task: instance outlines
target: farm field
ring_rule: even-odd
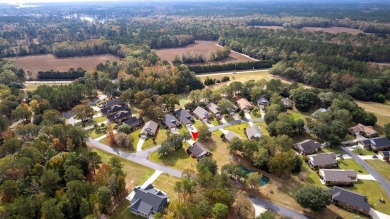
[[[71,83],[71,81],[47,81],[31,82],[27,81],[25,84],[25,86],[24,90],[28,91],[32,91],[37,89],[39,86],[43,85],[52,86],[67,85]]]
[[[155,50],[157,55],[162,59],[160,60],[166,60],[171,63],[174,59],[174,58],[177,54],[180,58],[182,54],[193,52],[201,54],[207,59],[210,51],[214,51],[220,49],[221,49],[221,47],[217,45],[217,41],[196,41],[195,44],[190,45],[185,47],[178,48],[158,49]],[[229,58],[219,61],[201,63],[204,64],[218,64],[235,63],[242,62],[253,61],[253,59],[241,54],[232,51],[229,57]]]
[[[324,28],[318,27],[303,27],[303,30],[307,31],[312,32],[320,31],[329,33],[333,34],[342,33],[348,33],[354,35],[356,35],[360,33],[364,33],[364,32],[358,29],[349,28],[343,27],[328,27]]]
[[[80,67],[88,71],[94,71],[96,66],[100,63],[103,63],[107,61],[119,61],[119,58],[112,55],[103,55],[89,56],[66,58],[57,58],[51,54],[46,55],[39,55],[19,57],[14,58],[17,68],[23,68],[25,72],[31,71],[33,77],[35,77],[38,71],[54,70],[59,71],[68,71],[70,67],[76,69]]]

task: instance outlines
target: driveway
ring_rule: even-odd
[[[367,170],[381,185],[382,187],[386,192],[388,196],[389,198],[390,196],[390,185],[385,178],[384,178],[374,169],[363,160],[355,154],[346,148],[345,147],[341,147],[342,150],[350,156],[357,162]]]
[[[370,174],[357,174],[357,178],[360,180],[369,180],[378,181]]]
[[[274,212],[280,215],[291,218],[298,219],[314,219],[313,217],[305,215],[301,213],[291,209],[275,204],[267,200],[258,198],[251,196],[248,198],[251,200],[252,204],[266,209]]]
[[[145,166],[155,170],[159,170],[160,171],[171,175],[177,177],[181,178],[182,172],[178,170],[159,164],[153,162],[148,159],[149,154],[157,150],[159,146],[154,147],[140,152],[134,153],[129,153],[119,149],[113,148],[110,147],[97,141],[90,138],[88,138],[87,141],[90,145],[104,151],[118,156],[128,160]]]
[[[390,219],[390,216],[388,215],[375,210],[376,209],[371,208],[369,214],[370,215],[371,215],[373,219]]]
[[[253,122],[251,121],[252,119],[250,114],[248,113],[250,112],[245,112],[245,115],[246,119],[250,122],[248,122],[250,126],[253,126]]]
[[[145,137],[140,137],[140,138],[137,144],[136,150],[137,152],[142,151],[142,146],[144,143],[146,139]]]
[[[145,189],[148,185],[153,183],[162,173],[161,171],[156,170],[153,175],[148,178],[140,187],[143,189]],[[133,198],[135,194],[134,190],[125,198],[130,201],[133,199]]]

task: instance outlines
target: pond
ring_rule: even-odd
[[[262,176],[260,180],[259,179],[259,184],[260,182],[262,186],[264,186],[268,184],[270,180],[269,178],[263,175]],[[245,175],[252,173],[253,171],[243,166],[240,166],[240,169],[242,170],[247,174]]]

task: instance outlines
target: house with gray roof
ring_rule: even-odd
[[[335,186],[329,190],[333,204],[345,208],[358,212],[365,215],[369,215],[369,213],[371,209],[371,207],[366,196]]]
[[[336,154],[332,152],[329,153],[323,153],[311,155],[308,155],[308,164],[313,167],[316,168],[330,168],[338,165],[337,164]]]
[[[265,95],[262,95],[257,101],[257,106],[258,104],[259,108],[264,109],[264,107],[270,104],[269,100],[268,99]]]
[[[131,203],[130,208],[131,213],[146,218],[151,218],[154,213],[159,212],[164,209],[163,208],[167,206],[169,200],[166,194],[159,190],[154,188],[153,185],[149,184],[146,188],[142,188],[135,190],[135,194],[131,201],[129,202]]]
[[[366,149],[370,149],[376,151],[381,151],[390,149],[390,140],[385,137],[377,137],[375,138],[367,139],[359,141],[358,144],[362,146]]]
[[[119,111],[109,115],[107,115],[107,119],[112,122],[121,122],[127,119],[130,119],[132,116],[132,114],[130,110],[121,110],[123,111]]]
[[[248,139],[255,140],[259,140],[262,135],[260,128],[256,125],[251,125],[253,126],[248,127],[245,129],[245,133],[248,138]]]
[[[327,185],[351,185],[355,182],[357,182],[357,174],[355,170],[335,169],[320,169],[319,171],[319,175],[322,181]]]
[[[195,142],[186,150],[189,155],[193,158],[197,159],[198,161],[202,158],[206,156],[211,156],[212,154],[207,148],[200,143],[199,142]]]
[[[176,117],[180,119],[179,120],[185,125],[188,125],[193,123],[194,121],[194,119],[192,115],[186,110],[182,108],[181,108],[175,111],[175,113]]]
[[[193,113],[195,116],[195,117],[204,122],[207,122],[208,120],[211,116],[211,115],[208,111],[203,108],[199,106],[193,111]]]
[[[134,117],[134,116],[124,121],[123,122],[123,123],[128,125],[132,127],[134,129],[139,126],[141,125],[141,120],[136,117]]]
[[[177,128],[181,126],[181,124],[176,118],[176,117],[171,114],[165,114],[162,119],[161,121],[163,125],[164,125],[168,128],[170,129],[175,128]]]
[[[383,160],[389,162],[390,155],[390,151],[379,151],[378,154],[378,158]]]
[[[120,99],[118,98],[110,100],[109,100],[105,102],[100,106],[101,110],[101,113],[104,115],[109,115],[114,114],[120,111],[125,111],[129,110],[128,106]]]
[[[286,97],[288,98],[285,98],[281,99],[281,103],[284,107],[288,109],[292,109],[293,108],[293,104],[290,98]]]
[[[208,108],[210,112],[214,115],[217,120],[220,120],[221,118],[220,107],[214,103],[209,103],[206,107]]]
[[[224,139],[229,142],[232,140],[232,139],[238,137],[236,138],[242,139],[242,137],[234,132],[230,131],[228,132],[224,135]]]
[[[309,139],[302,141],[294,144],[293,147],[294,148],[300,153],[304,155],[308,155],[316,153],[317,151],[321,146],[321,145],[319,142]]]
[[[149,137],[153,137],[157,136],[159,128],[159,124],[153,121],[149,121],[147,122],[146,122],[142,129],[140,133],[140,137],[144,137],[145,138]]]

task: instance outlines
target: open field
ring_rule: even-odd
[[[366,111],[374,113],[377,118],[377,122],[375,126],[374,127],[377,132],[381,135],[384,134],[384,125],[388,123],[390,123],[390,101],[386,101],[385,103],[367,102],[359,101],[355,100],[355,101],[358,105],[366,110]]]
[[[343,27],[328,27],[324,28],[318,27],[303,27],[303,30],[307,31],[312,32],[320,31],[329,33],[333,34],[342,33],[348,33],[354,35],[356,35],[360,33],[364,33],[364,32],[358,29],[349,28]]]
[[[192,53],[190,52],[201,54],[207,59],[210,51],[215,51],[222,48],[218,46],[216,41],[197,41],[193,44],[185,47],[178,48],[158,49],[155,50],[157,55],[162,59],[160,60],[166,60],[171,63],[175,59],[173,58],[177,55],[181,58],[182,55],[186,53]],[[220,61],[200,63],[201,64],[218,64],[235,63],[242,62],[253,61],[253,59],[241,54],[232,51],[232,52],[228,58]]]
[[[37,89],[39,86],[43,85],[52,86],[67,85],[71,83],[70,81],[39,81],[38,83],[36,82],[27,82],[26,81],[24,90],[28,91],[32,91]]]
[[[14,58],[17,68],[23,68],[25,72],[31,71],[33,77],[35,77],[38,71],[54,70],[59,71],[68,71],[70,67],[76,69],[80,67],[88,71],[94,71],[96,67],[99,63],[103,63],[107,61],[117,61],[120,59],[112,55],[106,55],[86,56],[82,57],[62,58],[57,58],[53,55],[50,54],[46,55],[39,55],[19,57]]]
[[[390,169],[390,164],[384,161],[377,159],[373,160],[366,160],[366,164],[367,163],[377,171],[385,178],[390,182],[390,177],[389,173]]]

